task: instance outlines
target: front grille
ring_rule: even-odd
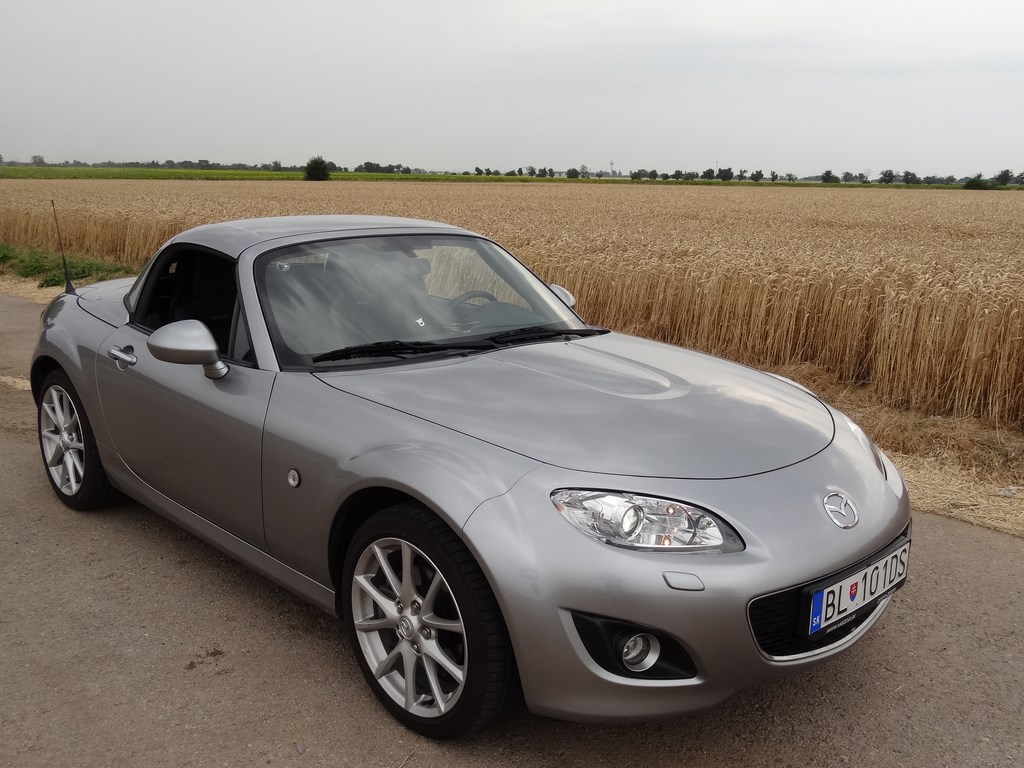
[[[878,610],[878,606],[821,638],[810,638],[802,631],[801,618],[804,584],[780,593],[758,599],[752,602],[749,609],[750,622],[758,645],[765,654],[775,657],[785,657],[814,652],[835,644],[850,635]]]
[[[783,591],[751,601],[748,611],[749,621],[756,641],[763,654],[774,657],[791,657],[823,650],[840,642],[852,634],[880,610],[878,605],[841,627],[820,638],[808,638],[803,625],[804,588],[824,579],[816,579]],[[909,536],[909,526],[899,536]],[[877,553],[863,561],[868,562],[877,557]]]

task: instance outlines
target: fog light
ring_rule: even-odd
[[[622,651],[622,662],[630,670],[636,672],[647,670],[654,665],[658,658],[660,651],[660,644],[657,638],[647,633],[633,635],[624,645]]]

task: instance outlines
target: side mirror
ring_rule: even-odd
[[[576,300],[572,293],[562,286],[555,284],[551,284],[549,287],[554,294],[567,306],[571,308],[575,306]]]
[[[178,364],[198,364],[203,366],[205,375],[211,379],[219,379],[228,373],[229,368],[219,357],[218,345],[206,325],[197,320],[183,320],[163,326],[152,333],[147,342],[148,349],[156,359],[166,362]]]

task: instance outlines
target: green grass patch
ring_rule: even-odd
[[[39,288],[65,285],[65,280],[62,258],[59,254],[34,248],[21,247],[0,243],[0,274],[8,274],[27,279],[35,279]],[[86,259],[74,256],[68,256],[68,271],[73,282],[92,282],[134,275],[136,271],[129,266]]]

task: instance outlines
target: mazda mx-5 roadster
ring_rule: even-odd
[[[45,310],[31,370],[44,472],[59,499],[72,509],[94,509],[125,493],[343,621],[368,686],[387,710],[407,727],[433,738],[452,738],[492,723],[519,695],[534,713],[573,720],[619,722],[676,716],[713,705],[742,688],[803,670],[851,647],[876,623],[907,578],[911,528],[907,491],[900,473],[855,423],[792,381],[700,353],[594,327],[575,314],[569,290],[545,283],[495,242],[463,229],[428,221],[364,216],[304,216],[226,222],[189,229],[163,244],[137,279],[109,281],[64,293]]]

